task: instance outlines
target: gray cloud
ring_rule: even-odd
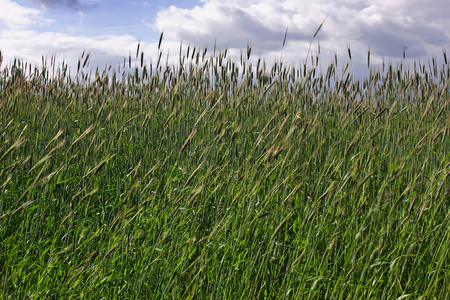
[[[223,15],[229,16],[229,22],[216,21],[212,20],[200,32],[193,30],[182,30],[171,32],[172,38],[185,41],[199,45],[205,44],[205,41],[212,42],[217,41],[218,48],[245,48],[248,42],[254,46],[254,47],[264,49],[269,51],[278,49],[281,44],[286,28],[271,28],[263,26],[260,21],[256,19],[247,12],[242,9],[224,6],[219,6]],[[290,38],[299,40],[311,38],[311,32],[294,32],[289,34]],[[195,17],[189,15],[185,16],[188,23],[197,23]]]
[[[95,7],[91,3],[90,5],[82,3],[78,0],[31,0],[34,2],[42,5],[46,7],[47,8],[56,8],[67,9],[76,11],[80,11]]]
[[[420,38],[412,33],[401,29],[395,24],[391,22],[386,22],[382,28],[379,28],[375,26],[369,26],[365,24],[361,24],[360,27],[361,36],[360,41],[370,46],[374,55],[386,56],[394,58],[400,58],[403,54],[403,49],[408,49],[408,55],[415,57],[427,56],[427,52],[426,48]]]

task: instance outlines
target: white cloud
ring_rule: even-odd
[[[9,28],[19,29],[26,28],[30,26],[53,22],[51,20],[44,18],[42,12],[36,9],[24,7],[21,6],[16,3],[9,0],[0,0],[0,23]]]
[[[14,58],[24,58],[33,65],[37,67],[41,66],[42,57],[50,58],[55,57],[58,62],[64,61],[70,66],[72,73],[76,72],[76,68],[79,58],[84,51],[90,53],[90,67],[96,68],[98,66],[101,70],[110,65],[115,69],[121,63],[126,55],[131,54],[134,60],[138,41],[136,38],[130,35],[112,35],[92,37],[80,36],[74,36],[58,33],[50,32],[40,33],[30,30],[3,30],[0,35],[0,44],[5,63],[7,64]],[[147,60],[151,56],[156,56],[156,51],[157,47],[156,43],[151,44],[141,43],[141,47],[145,52]]]

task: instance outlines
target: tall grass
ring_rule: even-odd
[[[277,299],[306,298],[322,299],[366,298],[449,298],[450,203],[449,66],[444,51],[444,65],[438,66],[435,58],[426,64],[417,62],[411,70],[401,64],[380,69],[371,68],[368,78],[360,80],[353,79],[347,63],[340,72],[334,62],[323,75],[313,66],[297,68],[279,63],[268,69],[262,59],[254,65],[249,62],[250,49],[237,61],[227,58],[227,51],[210,54],[206,49],[180,48],[180,60],[178,65],[164,65],[160,55],[156,65],[145,65],[143,53],[138,50],[135,58],[125,59],[121,71],[85,72],[90,57],[84,52],[75,75],[52,59],[39,70],[18,59],[2,69],[0,80],[0,292],[3,298],[77,298],[182,299],[199,298],[222,299],[259,298]]]

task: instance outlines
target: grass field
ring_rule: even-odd
[[[439,67],[435,59],[406,68],[402,65],[386,65],[380,69],[371,68],[366,79],[352,79],[349,63],[338,70],[333,62],[322,75],[314,66],[298,68],[277,63],[268,69],[262,59],[252,64],[247,60],[250,50],[235,61],[228,58],[226,52],[216,53],[186,47],[180,56],[180,66],[164,65],[160,57],[155,65],[146,65],[140,52],[124,61],[123,76],[111,72],[83,73],[89,56],[84,53],[75,74],[52,60],[39,70],[19,60],[3,66],[0,81],[0,290],[2,299],[366,299],[442,299],[450,297],[450,127],[449,65],[444,51],[444,63]]]

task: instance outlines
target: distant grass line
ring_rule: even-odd
[[[33,69],[19,59],[3,70],[0,79],[0,293],[3,298],[188,299],[293,298],[334,299],[449,298],[449,241],[450,159],[449,66],[445,57],[443,66],[418,64],[415,73],[405,72],[402,65],[381,70],[372,69],[368,78],[360,81],[353,79],[347,64],[339,75],[332,63],[324,75],[305,65],[302,69],[276,64],[269,70],[260,59],[254,67],[243,57],[240,62],[227,59],[225,51],[209,57],[206,50],[191,49],[180,60],[181,66],[162,66],[159,59],[156,66],[146,66],[140,61],[120,76],[106,72],[93,74],[82,73],[89,57],[83,53],[76,75],[71,75],[66,65],[56,70],[54,61],[42,69]]]

